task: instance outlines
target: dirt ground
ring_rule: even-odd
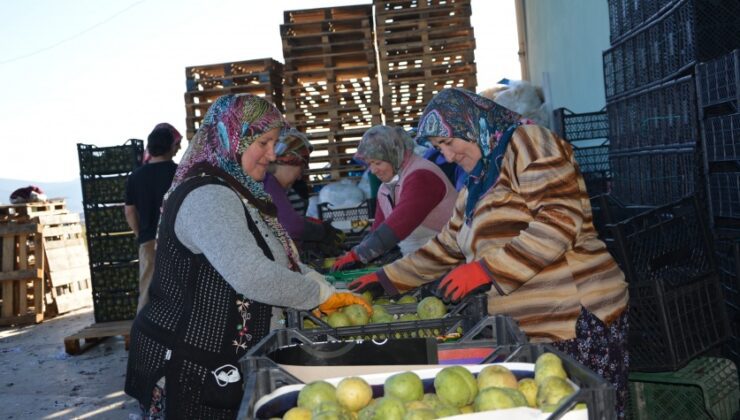
[[[111,337],[77,356],[69,356],[64,349],[64,338],[94,323],[92,306],[50,319],[36,325],[0,328],[0,419],[129,419],[129,413],[136,413],[139,404],[123,392],[127,357],[123,337]]]

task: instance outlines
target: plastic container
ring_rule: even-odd
[[[610,152],[624,152],[657,148],[693,147],[697,142],[699,136],[695,88],[695,81],[692,75],[640,90],[631,95],[610,101],[607,105]]]
[[[629,283],[630,303],[630,328],[629,332],[630,370],[647,371],[675,370],[683,366],[694,357],[723,342],[729,335],[729,326],[722,292],[712,250],[711,238],[700,211],[700,205],[695,197],[691,197],[641,214],[614,225],[615,255]]]
[[[80,173],[82,176],[115,174],[120,173],[129,173],[142,164],[142,160],[144,151],[144,141],[136,139],[130,139],[123,146],[101,147],[85,144],[77,144]]]
[[[704,153],[707,164],[707,168],[712,164],[716,162],[736,162],[740,161],[740,113],[710,118],[703,122],[703,139]]]
[[[128,174],[111,176],[104,176],[82,177],[81,182],[82,186],[83,200],[85,205],[104,204],[112,204],[123,203],[125,200],[125,191],[128,178]]]
[[[723,218],[740,220],[740,172],[723,172],[721,173],[712,173],[708,175],[709,181],[709,194],[711,201],[712,212],[715,218]]]
[[[684,0],[678,2],[661,16],[625,37],[603,53],[606,96],[608,101],[642,88],[689,73],[697,62],[712,59],[740,47],[740,4],[734,1],[694,0]]]
[[[578,114],[566,108],[558,108],[553,111],[554,115],[553,124],[554,126],[553,130],[559,135],[570,142],[586,140],[598,140],[607,139],[608,135],[608,118],[605,110]]]
[[[97,205],[95,206],[87,206],[85,209],[85,224],[87,232],[96,233],[129,232],[132,231],[126,220],[124,210],[124,205],[115,205],[109,206]]]
[[[740,49],[707,62],[701,63],[697,66],[697,82],[699,103],[701,107],[708,107],[723,104],[728,104],[730,109],[740,112]]]
[[[638,1],[620,0],[608,0],[610,28],[610,42],[614,43],[628,35],[633,31],[637,30],[656,18],[675,4],[677,0],[642,0]]]
[[[332,339],[383,339],[388,338],[392,339],[445,336],[451,334],[463,334],[474,327],[479,321],[488,316],[486,295],[480,295],[470,296],[455,306],[451,308],[445,317],[438,319],[403,321],[388,323],[379,323],[356,326],[333,328],[307,311],[287,310],[286,327],[299,329],[305,334],[315,340]],[[398,314],[416,312],[416,304],[410,305],[393,305],[387,306],[387,311],[392,314]],[[315,324],[317,328],[304,328],[304,320],[309,320]]]
[[[697,176],[700,163],[694,148],[682,148],[680,149],[663,149],[634,152],[610,152],[610,166],[612,177],[611,184],[611,194],[629,206],[659,206],[676,201],[697,191]]]
[[[129,263],[123,263],[98,265],[91,268],[91,280],[94,292],[103,292],[108,293],[126,291],[138,290],[139,286],[139,266],[138,262],[133,262]]]
[[[501,355],[503,360],[519,377],[532,375],[534,361],[545,352],[554,353],[559,356],[570,379],[578,388],[577,392],[556,411],[549,415],[541,414],[537,418],[562,419],[586,418],[590,420],[601,419],[615,419],[615,392],[606,381],[570,357],[546,345],[515,345],[501,348]],[[245,373],[245,392],[238,419],[262,419],[281,416],[287,409],[296,405],[298,391],[302,382],[266,357],[251,357],[247,355],[241,361],[242,369]],[[367,376],[368,383],[374,386],[374,396],[381,396],[383,380],[392,373],[407,370],[400,366],[396,367],[391,366],[385,373]],[[432,378],[441,368],[431,367],[414,371],[422,377],[427,392],[433,392]],[[495,411],[457,416],[461,419],[474,419],[493,418]],[[566,413],[579,402],[586,403],[588,410]],[[465,365],[468,370],[477,373],[486,365]],[[279,388],[291,385],[275,394],[269,395]],[[350,367],[347,376],[354,376]],[[338,382],[341,378],[329,379]],[[498,415],[507,415],[503,412]]]
[[[87,236],[90,262],[92,266],[102,263],[123,262],[130,262],[138,259],[138,243],[135,235],[131,233],[116,235],[108,235],[104,234],[100,235],[89,233]]]
[[[714,419],[732,419],[740,407],[740,393],[737,370],[733,362],[727,359],[702,357],[692,360],[686,367],[674,372],[646,373],[630,373],[630,406],[632,418],[636,420],[669,419],[677,420]]]
[[[96,323],[126,320],[131,320],[135,318],[138,301],[138,288],[134,290],[114,292],[103,292],[99,293],[93,292],[94,314]]]

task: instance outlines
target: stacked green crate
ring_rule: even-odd
[[[106,147],[98,147],[91,145],[77,144],[80,167],[80,173],[93,294],[94,310],[96,322],[106,322],[133,319],[136,313],[138,298],[138,245],[134,234],[127,224],[124,213],[125,189],[128,176],[135,169],[141,165],[144,149],[144,141],[132,139],[120,146]]]
[[[732,361],[720,358],[701,357],[693,359],[686,367],[674,372],[642,373],[634,372],[630,374],[630,405],[632,418],[636,420],[661,419],[685,420],[708,419],[731,419],[740,407],[740,393],[737,370]]]

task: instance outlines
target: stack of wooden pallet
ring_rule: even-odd
[[[382,106],[386,124],[400,126],[407,129],[416,127],[421,114],[433,95],[444,88],[459,87],[475,91],[477,83],[474,52],[475,46],[474,32],[470,22],[471,10],[470,0],[374,0],[380,73],[382,78],[383,96]]]
[[[186,67],[186,80],[187,90],[185,96],[187,123],[187,138],[192,138],[199,127],[202,120],[213,101],[220,96],[228,94],[248,93],[264,97],[274,104],[283,112],[283,93],[282,88],[283,68],[282,64],[270,58],[264,58],[244,61]]]
[[[350,161],[364,131],[374,125],[381,123],[377,73],[373,43],[373,21],[371,5],[363,5],[291,11],[285,11],[281,33],[285,63],[285,113],[289,122],[308,135],[315,149],[311,156],[309,177],[314,185],[321,185],[329,181],[361,175],[362,168]]]
[[[0,325],[39,322],[47,315],[60,314],[92,304],[90,276],[88,261],[79,214],[68,212],[64,199],[55,199],[43,202],[0,206],[0,234],[2,238],[2,273],[0,277],[2,284],[2,314]]]

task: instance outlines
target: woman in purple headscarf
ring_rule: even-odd
[[[337,293],[321,275],[299,263],[293,244],[277,219],[275,208],[261,184],[270,162],[275,159],[274,146],[285,123],[277,107],[254,95],[227,95],[216,100],[210,108],[178,167],[172,186],[166,196],[157,236],[155,271],[149,291],[149,301],[137,315],[133,322],[125,391],[140,401],[146,418],[162,418],[223,419],[235,418],[242,395],[243,382],[238,359],[269,332],[272,306],[306,309],[317,307],[326,312],[353,303],[368,305],[361,299],[348,293]]]

